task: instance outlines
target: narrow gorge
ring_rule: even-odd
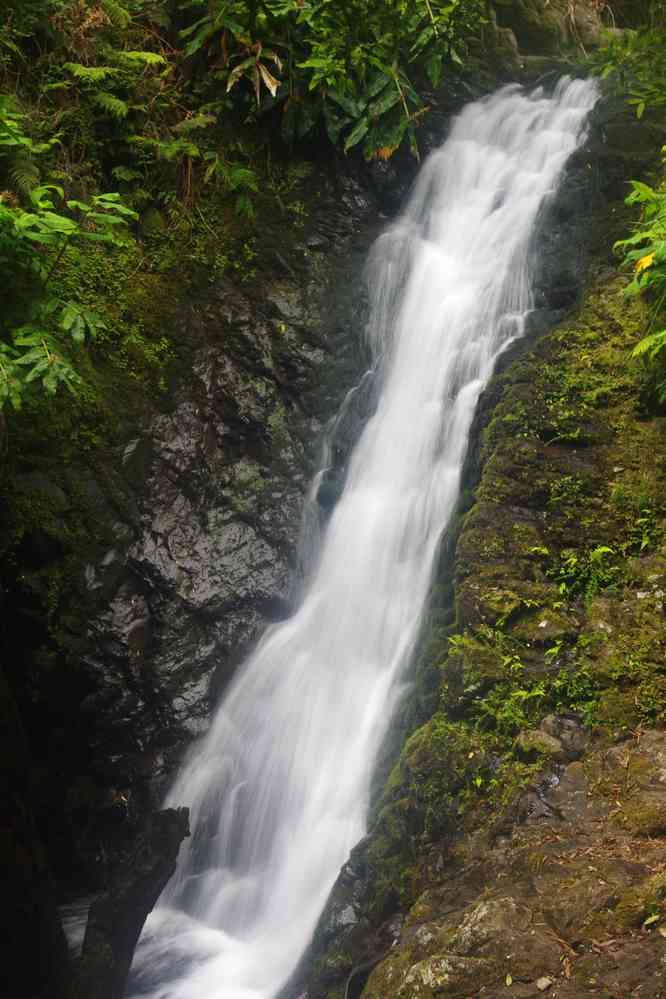
[[[91,386],[67,406],[31,397],[1,418],[4,452],[2,597],[9,893],[13,918],[7,993],[32,999],[417,999],[522,996],[662,997],[666,963],[664,589],[664,422],[650,377],[630,352],[655,324],[650,296],[628,298],[613,244],[630,233],[637,209],[625,203],[630,181],[642,178],[658,190],[664,115],[594,75],[604,11],[596,5],[533,2],[485,8],[478,38],[467,21],[469,67],[425,92],[432,107],[409,111],[400,69],[391,95],[378,75],[363,119],[343,100],[347,152],[363,139],[363,155],[329,156],[320,133],[304,159],[274,137],[254,150],[211,198],[189,191],[223,156],[246,155],[247,134],[224,153],[190,144],[179,169],[183,209],[166,199],[138,212],[124,249],[68,259],[79,234],[68,235],[43,284],[78,280],[82,305],[58,305],[106,344],[99,296],[118,296],[111,320],[131,329],[111,366],[92,348],[81,369]],[[200,113],[195,42],[187,42],[192,108],[172,135],[197,137],[212,104]],[[238,4],[253,33],[275,29],[287,12]],[[124,27],[105,10],[90,32],[158,24],[140,2]],[[380,117],[395,110],[406,145],[381,145]],[[70,203],[84,215],[87,180],[72,168]],[[118,167],[129,205],[147,196],[127,167]],[[633,267],[634,281],[661,261],[648,245]],[[258,47],[250,59],[274,100],[267,58]],[[45,0],[59,32],[75,8]],[[194,36],[174,4],[169,38]],[[38,957],[29,970],[16,958],[32,933]],[[238,22],[221,20],[223,37],[246,49]],[[321,127],[335,134],[325,87]],[[242,216],[245,196],[256,197],[259,215]],[[81,276],[56,275],[62,258]],[[102,227],[115,200],[98,209]]]

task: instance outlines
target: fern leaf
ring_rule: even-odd
[[[139,171],[127,167],[123,165],[120,165],[113,168],[111,172],[112,176],[117,179],[126,182],[130,182],[137,179],[140,179],[142,175]]]
[[[116,74],[118,70],[112,67],[104,66],[86,66],[79,64],[69,62],[64,64],[64,68],[69,72],[77,79],[86,83],[99,83]]]
[[[23,150],[16,154],[10,167],[9,173],[10,179],[15,190],[21,194],[26,195],[32,190],[38,186],[40,181],[40,173],[31,155]]]
[[[187,133],[194,130],[208,127],[215,124],[217,120],[214,115],[206,114],[198,114],[186,119],[173,126],[173,131],[180,133]]]
[[[641,340],[632,351],[632,358],[647,356],[652,360],[663,350],[666,348],[666,330],[662,330],[646,337]]]
[[[94,99],[95,103],[112,116],[118,120],[126,118],[129,112],[129,107],[127,103],[115,95],[105,92],[95,94]]]
[[[116,0],[102,0],[101,6],[109,18],[113,25],[120,28],[127,28],[131,22],[131,14]]]
[[[118,57],[131,63],[137,65],[154,66],[167,64],[164,56],[158,53],[147,51],[119,51],[117,54]]]

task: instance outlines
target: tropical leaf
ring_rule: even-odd
[[[266,67],[264,63],[259,62],[257,65],[258,70],[265,85],[270,92],[272,97],[275,97],[280,83],[280,81],[273,77]]]
[[[370,121],[366,118],[362,118],[348,136],[345,141],[344,148],[346,152],[358,144],[364,138],[368,131],[370,126]]]

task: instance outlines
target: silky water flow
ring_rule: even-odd
[[[531,305],[530,252],[539,210],[558,185],[567,158],[584,139],[586,118],[597,97],[595,82],[562,78],[551,95],[511,85],[465,108],[454,121],[448,139],[424,163],[404,212],[376,242],[367,265],[371,315],[367,331],[378,381],[377,404],[349,460],[344,489],[325,530],[318,555],[293,617],[271,628],[237,674],[215,716],[209,733],[195,746],[168,796],[167,806],[190,806],[192,835],[181,850],[177,871],[148,920],[135,957],[129,994],[164,999],[272,999],[288,979],[308,945],[333,884],[352,847],[364,835],[372,769],[417,642],[439,540],[456,503],[462,466],[475,404],[500,352],[521,333]]]

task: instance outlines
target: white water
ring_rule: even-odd
[[[308,944],[332,886],[353,845],[364,835],[370,774],[418,636],[439,539],[456,502],[462,463],[475,404],[500,351],[520,333],[531,304],[529,251],[540,206],[557,185],[566,159],[582,140],[587,113],[597,99],[594,83],[563,79],[551,98],[512,86],[467,107],[455,121],[448,141],[425,162],[404,214],[375,244],[368,271],[373,310],[368,332],[381,380],[378,404],[351,457],[345,487],[325,533],[318,561],[294,616],[270,630],[238,674],[203,741],[194,750],[168,797],[168,805],[190,805],[193,835],[181,853],[178,870],[147,925],[135,959],[133,988],[141,994],[171,999],[272,999],[288,978]]]

